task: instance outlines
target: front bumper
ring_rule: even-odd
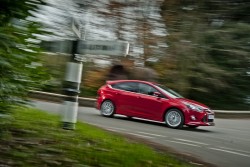
[[[213,112],[205,112],[201,113],[193,112],[190,116],[189,114],[187,121],[184,123],[188,126],[215,126],[214,120],[214,116],[215,116]]]
[[[188,126],[215,126],[215,123],[213,122],[189,122],[185,124]]]

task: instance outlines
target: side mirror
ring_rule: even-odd
[[[154,91],[153,96],[160,97],[161,97],[161,93],[159,92],[155,92]]]

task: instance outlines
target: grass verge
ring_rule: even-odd
[[[35,109],[27,108],[17,108],[11,115],[11,117],[0,118],[0,166],[21,166],[25,167],[34,166],[45,166],[84,167],[94,166],[97,167],[108,167],[112,166],[127,167],[175,167],[188,167],[192,165],[171,155],[156,151],[149,147],[139,143],[127,139],[115,134],[113,134],[84,123],[77,123],[77,129],[73,131],[63,130],[60,126],[60,120],[59,116],[49,114]]]

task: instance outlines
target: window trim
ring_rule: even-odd
[[[166,96],[159,90],[153,85],[151,85],[146,83],[136,82],[131,81],[127,82],[120,82],[111,84],[107,84],[109,85],[111,89],[122,91],[136,94],[141,95],[150,96],[148,97],[162,98],[167,100],[170,99]],[[139,84],[144,84],[149,86],[157,90],[157,91],[163,96],[159,97],[152,95],[144,94],[139,92]],[[137,85],[138,91],[136,92],[126,90],[115,88],[112,86],[115,84],[119,84],[121,83],[135,83]]]

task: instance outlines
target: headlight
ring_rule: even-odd
[[[184,102],[184,103],[189,109],[199,112],[203,112],[203,109],[201,107],[194,105],[190,103]]]

